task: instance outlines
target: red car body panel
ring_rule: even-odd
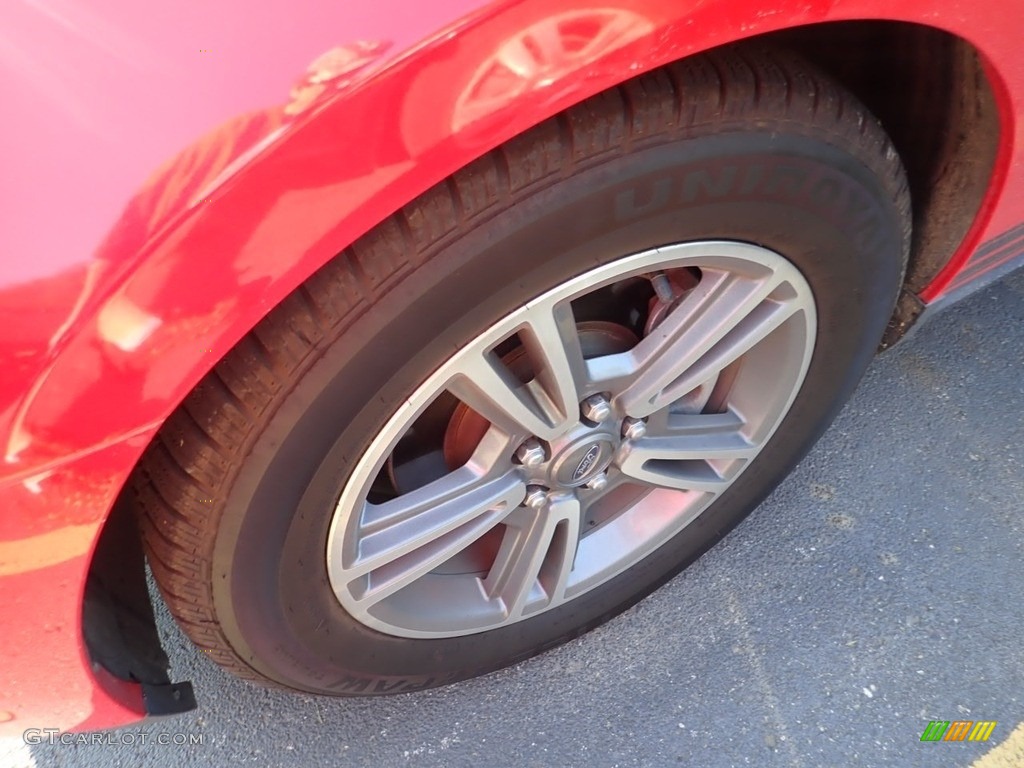
[[[139,687],[115,678],[89,662],[81,631],[82,592],[93,546],[114,500],[148,441],[185,395],[243,334],[317,268],[412,198],[493,147],[583,99],[643,72],[707,48],[765,32],[829,20],[902,19],[941,28],[971,41],[985,57],[1001,116],[1002,141],[990,190],[962,248],[921,296],[928,303],[1022,253],[1018,237],[997,239],[1024,219],[1024,157],[1019,116],[1024,114],[1024,60],[1018,52],[1024,7],[1008,0],[972,10],[957,0],[611,0],[597,4],[583,0],[449,0],[337,3],[219,0],[208,3],[112,0],[16,0],[0,5],[0,93],[3,99],[0,289],[0,710],[0,729],[18,733],[29,727],[102,728],[131,722],[145,714]],[[525,37],[551,49],[547,57],[522,44]]]

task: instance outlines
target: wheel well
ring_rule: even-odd
[[[900,154],[907,171],[913,205],[913,235],[910,260],[901,298],[883,346],[893,343],[911,326],[924,305],[916,295],[932,280],[955,253],[977,217],[989,186],[999,146],[999,117],[992,88],[977,50],[964,40],[938,30],[909,23],[872,21],[827,23],[782,31],[755,38],[793,49],[837,79],[878,117]],[[167,659],[160,647],[146,589],[142,555],[130,500],[123,493],[105,528],[90,568],[83,632],[92,659],[122,677],[154,683],[166,682]]]
[[[880,21],[826,23],[787,30],[759,38],[793,49],[840,81],[880,120],[902,158],[908,177],[913,209],[913,233],[909,265],[896,313],[883,342],[883,349],[898,340],[914,322],[924,306],[918,296],[955,254],[978,216],[989,188],[1000,144],[1000,121],[995,96],[979,52],[969,42],[940,30],[911,23]]]

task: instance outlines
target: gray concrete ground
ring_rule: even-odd
[[[1024,447],[1024,272],[1019,272],[932,321],[904,345],[877,360],[851,403],[805,462],[747,522],[687,572],[624,615],[575,642],[508,670],[441,690],[377,700],[333,700],[275,693],[235,681],[191,648],[164,612],[161,618],[177,678],[193,679],[201,703],[197,713],[142,728],[150,734],[182,732],[201,735],[204,743],[183,749],[166,746],[44,746],[30,750],[37,766],[225,766],[236,763],[282,766],[807,766],[969,766],[1024,721],[1024,651],[1022,647]],[[919,742],[929,719],[999,721],[988,744]]]

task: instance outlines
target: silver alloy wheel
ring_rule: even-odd
[[[359,622],[386,634],[412,638],[456,637],[501,627],[555,608],[620,574],[681,531],[730,486],[767,443],[798,394],[813,354],[817,313],[809,284],[792,264],[771,250],[743,243],[714,241],[671,245],[624,257],[571,279],[522,306],[473,338],[424,381],[390,418],[355,465],[334,512],[327,544],[327,567],[332,588],[344,609]],[[371,490],[397,445],[429,407],[441,397],[455,397],[490,423],[466,462],[388,500],[370,502]],[[628,351],[584,357],[572,302],[614,283],[688,269],[700,279],[672,304],[664,303],[654,326]],[[494,350],[511,339],[517,339],[533,367],[523,382]]]

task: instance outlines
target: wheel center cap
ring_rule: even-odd
[[[614,441],[608,436],[597,434],[590,434],[570,444],[554,458],[551,467],[552,482],[558,487],[574,487],[583,485],[606,468],[613,458],[615,449]]]

